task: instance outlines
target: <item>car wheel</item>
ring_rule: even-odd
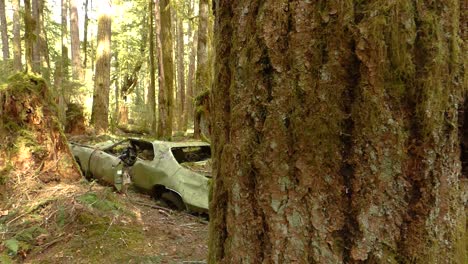
[[[186,207],[183,201],[180,197],[180,196],[176,194],[173,192],[166,192],[161,195],[162,200],[172,209],[183,211],[187,208]]]

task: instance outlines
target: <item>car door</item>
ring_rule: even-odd
[[[112,184],[114,183],[114,177],[117,172],[119,166],[117,165],[121,162],[119,158],[100,150],[96,150],[93,154],[90,161],[90,167],[92,175],[96,178]]]

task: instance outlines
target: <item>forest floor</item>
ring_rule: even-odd
[[[157,201],[146,195],[140,194],[131,190],[125,195],[116,193],[109,187],[105,187],[94,183],[82,183],[78,186],[68,185],[57,185],[42,191],[51,195],[57,206],[44,204],[42,208],[30,213],[32,219],[27,219],[23,216],[24,229],[15,236],[21,241],[16,257],[0,256],[0,263],[144,263],[205,263],[207,252],[207,245],[208,223],[204,218],[181,212],[173,211],[160,206]],[[26,223],[29,221],[34,222],[34,218],[42,218],[41,229]],[[29,237],[31,241],[28,246],[24,244],[24,237]]]
[[[124,194],[116,193],[113,188],[83,179],[79,182],[72,184],[61,183],[53,184],[34,184],[28,186],[28,182],[23,182],[23,186],[18,186],[17,196],[11,196],[5,208],[10,210],[3,210],[0,202],[0,263],[62,264],[97,263],[101,264],[128,263],[169,263],[205,263],[207,255],[208,223],[207,218],[165,208],[157,201],[148,195],[140,193],[131,188]],[[108,136],[102,137],[77,137],[72,140],[89,144],[109,140]]]

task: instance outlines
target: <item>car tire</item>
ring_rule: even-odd
[[[186,207],[183,201],[180,196],[173,192],[165,192],[161,195],[161,199],[172,209],[182,211],[186,210]]]

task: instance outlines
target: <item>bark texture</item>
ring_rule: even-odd
[[[111,19],[110,10],[111,6],[110,1],[106,0],[99,3],[99,9],[101,13],[98,18],[97,47],[95,78],[91,122],[98,133],[101,133],[107,131],[109,124],[108,116],[109,108],[110,73],[111,46]]]
[[[0,0],[0,27],[1,31],[2,47],[3,60],[7,60],[10,58],[9,47],[8,31],[6,19],[5,6],[5,0]]]
[[[160,62],[163,66],[161,74],[159,74],[164,76],[163,80],[164,84],[162,88],[159,89],[159,112],[157,138],[169,139],[172,135],[172,127],[174,100],[174,66],[172,53],[173,47],[171,32],[171,8],[169,5],[169,0],[159,0],[160,22],[160,43],[162,51],[162,63]]]
[[[14,70],[17,71],[21,71],[22,69],[22,64],[21,60],[22,52],[21,46],[20,25],[20,12],[19,14],[20,6],[20,0],[14,0],[12,1],[13,7],[13,57],[14,55],[13,60]]]
[[[210,215],[210,263],[466,263],[466,179],[461,175],[459,116],[463,105],[464,75],[462,71],[459,1],[280,1],[218,0],[216,8],[215,40],[216,50],[215,77],[213,92],[213,164],[214,186]]]

